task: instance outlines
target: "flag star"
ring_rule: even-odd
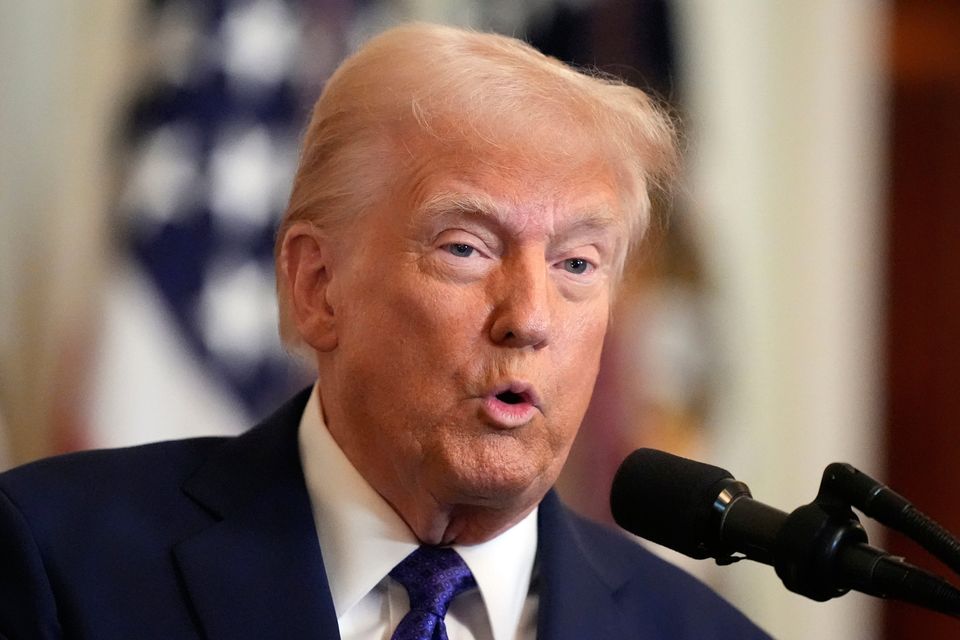
[[[138,222],[159,225],[171,223],[192,215],[194,205],[201,196],[202,188],[197,154],[192,127],[180,123],[160,127],[145,139],[136,152],[132,172],[122,197],[124,209],[139,214]]]
[[[220,261],[211,267],[199,304],[199,329],[206,345],[212,353],[234,371],[243,372],[260,361],[271,356],[280,349],[276,331],[277,309],[272,272],[268,266],[248,259],[239,265]]]
[[[222,29],[224,66],[228,76],[245,88],[270,89],[290,74],[295,62],[299,39],[298,23],[285,2],[278,0],[254,0],[247,3],[237,3],[226,16]]]
[[[273,223],[274,215],[279,212],[286,195],[292,171],[291,162],[285,145],[275,143],[266,127],[254,125],[244,130],[230,129],[220,137],[211,155],[209,196],[211,212],[229,229],[249,229],[259,231]]]
[[[184,0],[177,0],[164,4],[157,17],[156,29],[152,44],[153,48],[151,59],[164,79],[171,84],[180,86],[186,83],[191,74],[195,74],[205,67],[205,60],[202,51],[204,36],[201,26],[201,11],[197,3]]]

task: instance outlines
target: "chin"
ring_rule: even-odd
[[[530,464],[524,465],[493,466],[489,465],[454,468],[447,477],[449,481],[447,487],[451,492],[451,503],[477,506],[495,509],[522,509],[538,502],[552,485],[556,477]]]
[[[565,452],[558,454],[547,442],[522,438],[497,436],[492,438],[465,439],[454,442],[448,441],[434,450],[431,476],[436,490],[435,496],[448,504],[470,505],[498,509],[524,508],[538,502],[554,483],[566,457]]]

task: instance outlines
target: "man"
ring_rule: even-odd
[[[287,213],[277,236],[277,266],[283,337],[316,362],[319,381],[255,429],[235,439],[207,438],[42,461],[0,477],[0,632],[10,638],[546,638],[761,638],[762,633],[703,586],[618,535],[569,514],[550,491],[589,403],[616,286],[628,251],[649,223],[649,191],[671,171],[675,156],[670,123],[639,90],[580,74],[510,38],[417,24],[391,30],[370,42],[337,70],[314,109]]]

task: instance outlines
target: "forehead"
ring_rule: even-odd
[[[418,134],[404,141],[404,155],[393,194],[394,201],[417,217],[432,218],[456,216],[480,216],[508,229],[520,226],[526,228],[539,227],[548,232],[571,226],[590,229],[613,228],[625,232],[629,226],[615,173],[606,157],[597,149],[580,144],[565,146],[530,140],[494,141],[472,137],[437,139]]]

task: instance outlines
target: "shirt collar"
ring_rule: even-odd
[[[486,607],[494,640],[515,639],[525,601],[528,595],[537,547],[537,509],[535,509],[520,522],[491,540],[477,545],[453,545],[474,575]]]
[[[384,498],[378,494],[352,465],[330,434],[324,422],[317,385],[315,385],[302,416],[299,429],[300,456],[336,615],[340,618],[381,582],[391,569],[419,546],[418,539]],[[537,547],[537,508],[520,522],[491,540],[477,545],[453,545],[475,577],[488,614],[494,640],[514,638],[528,592]]]

